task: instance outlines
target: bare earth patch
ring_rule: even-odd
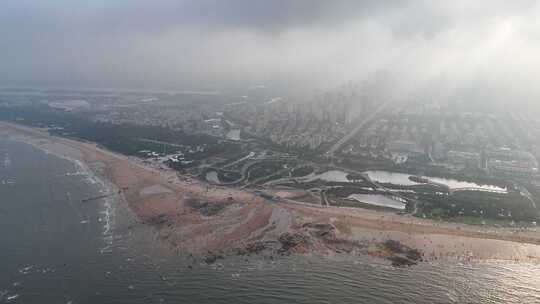
[[[161,185],[153,185],[144,188],[140,190],[140,193],[142,196],[156,194],[173,193],[171,192],[173,191]]]

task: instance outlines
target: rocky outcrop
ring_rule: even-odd
[[[212,264],[216,262],[216,261],[220,259],[224,259],[224,255],[220,253],[215,253],[211,251],[209,251],[207,255],[203,258],[203,261],[207,264]]]
[[[402,244],[398,241],[392,240],[388,240],[381,244],[381,247],[390,254],[386,258],[391,261],[393,266],[408,266],[415,265],[422,260],[422,254],[419,250],[411,248]]]
[[[300,247],[304,247],[309,244],[309,240],[307,236],[301,233],[291,233],[287,232],[282,234],[278,239],[282,247],[277,252],[283,255],[284,254],[289,254],[295,251]]]
[[[225,202],[201,202],[195,199],[190,199],[186,201],[186,203],[192,210],[196,211],[205,216],[214,216],[220,214],[225,208],[233,203],[233,201],[229,200]]]

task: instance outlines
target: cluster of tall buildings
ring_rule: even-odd
[[[457,170],[468,168],[476,168],[485,170],[493,175],[523,177],[536,175],[538,170],[537,160],[540,150],[534,139],[540,137],[540,131],[534,128],[530,118],[515,112],[508,113],[495,111],[487,112],[470,112],[459,109],[453,108],[451,104],[442,106],[436,103],[429,104],[410,104],[397,111],[387,113],[379,118],[359,133],[349,145],[342,151],[349,155],[376,155],[387,158],[395,162],[402,162],[405,157],[413,155],[425,155],[425,159],[434,163],[445,164],[450,168]]]
[[[306,101],[290,100],[282,98],[273,98],[265,102],[248,104],[244,103],[235,104],[226,110],[227,116],[240,123],[247,134],[269,140],[275,144],[291,147],[318,149],[338,140],[351,129],[356,121],[374,109],[378,102],[368,85],[356,85],[348,84],[325,93]]]

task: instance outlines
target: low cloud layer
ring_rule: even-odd
[[[540,4],[535,1],[353,1],[268,1],[256,0],[130,1],[4,0],[0,5],[0,85],[32,85],[110,87],[159,89],[202,89],[245,88],[259,84],[301,90],[324,90],[351,80],[357,81],[370,78],[380,70],[392,74],[397,96],[422,96],[427,99],[464,98],[479,100],[516,100],[533,103],[540,99],[540,89],[536,83],[540,75]]]

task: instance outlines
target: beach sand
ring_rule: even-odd
[[[201,256],[210,252],[227,252],[258,242],[277,242],[285,234],[304,234],[310,237],[310,246],[303,246],[294,252],[309,254],[377,254],[376,245],[389,239],[397,240],[405,245],[423,251],[425,259],[453,258],[466,260],[475,259],[498,259],[540,262],[540,233],[534,229],[526,230],[477,226],[439,222],[379,211],[356,208],[322,207],[299,203],[291,200],[299,195],[298,190],[287,197],[286,190],[280,190],[284,199],[279,203],[264,199],[251,190],[214,186],[189,176],[178,176],[175,171],[156,167],[139,159],[121,155],[99,147],[95,144],[51,136],[46,131],[0,121],[0,136],[29,143],[36,147],[69,159],[81,162],[116,186],[115,190],[121,190],[122,198],[134,213],[139,222],[154,227],[158,236],[174,250]],[[313,223],[321,224],[332,228],[331,234],[321,233],[310,228]]]

